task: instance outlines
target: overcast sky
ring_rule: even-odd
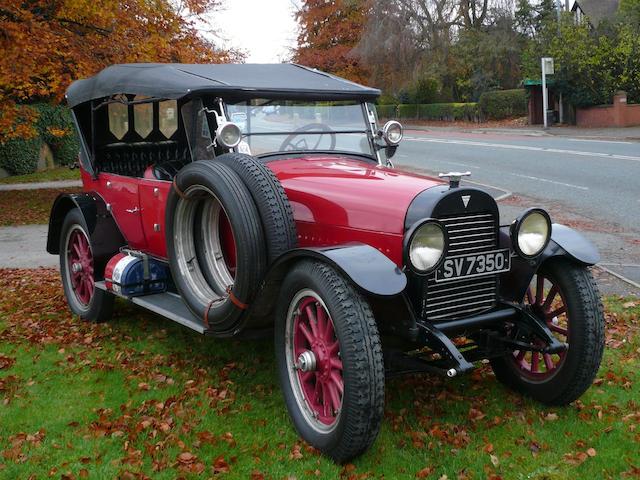
[[[293,16],[296,9],[296,0],[226,0],[222,12],[217,12],[212,22],[214,26],[218,28],[225,46],[239,48],[247,54],[246,63],[277,63],[287,59],[290,55],[290,48],[295,46],[297,34],[297,25]]]
[[[239,48],[247,54],[246,63],[277,63],[290,59],[290,49],[296,45],[297,25],[294,14],[301,0],[226,0],[222,11],[216,13],[213,17],[211,23],[220,33],[220,38],[216,38],[216,45],[222,42],[223,46]]]

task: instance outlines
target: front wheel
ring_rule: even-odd
[[[568,344],[567,350],[556,355],[523,348],[512,352],[503,357],[491,360],[491,365],[498,380],[517,391],[524,393],[544,403],[552,405],[566,405],[580,397],[591,385],[600,366],[605,342],[604,333],[605,323],[603,309],[597,286],[588,268],[558,258],[545,264],[534,277],[524,299],[525,307],[531,309],[532,313],[545,320],[549,328],[559,340]],[[532,345],[541,345],[537,339],[531,338]]]
[[[295,266],[288,274],[282,287],[276,320],[275,336],[276,354],[281,385],[286,404],[296,429],[307,442],[338,462],[345,462],[363,453],[377,437],[383,415],[384,399],[384,372],[382,350],[377,327],[368,303],[347,281],[332,268],[320,262],[304,261]]]

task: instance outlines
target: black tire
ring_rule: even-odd
[[[177,175],[168,197],[166,209],[166,234],[167,250],[172,276],[178,291],[189,308],[208,327],[210,332],[219,336],[231,336],[238,332],[246,307],[252,300],[264,275],[266,268],[265,240],[259,214],[250,193],[238,175],[227,166],[216,161],[198,161],[185,166]],[[208,208],[212,211],[224,212],[229,220],[237,252],[235,274],[232,278],[229,272],[224,272],[224,266],[212,247],[207,253],[202,245],[210,245],[203,236],[203,229],[199,227],[205,220],[200,215]],[[208,237],[214,241],[219,232],[215,231]]]
[[[229,153],[217,157],[216,161],[223,163],[231,168],[242,180],[250,192],[260,214],[266,240],[267,254],[267,259],[270,264],[282,254],[295,247],[297,243],[297,234],[291,206],[284,190],[274,173],[259,160],[249,155],[238,153]]]
[[[564,339],[569,345],[566,355],[555,369],[541,379],[532,378],[517,367],[512,355],[491,360],[491,364],[497,379],[504,384],[513,389],[549,405],[567,405],[580,397],[591,385],[598,371],[603,354],[605,339],[605,324],[603,307],[597,286],[588,268],[563,259],[552,259],[542,266],[539,274],[558,286],[560,299],[566,308],[565,314],[568,333]]]
[[[372,445],[378,434],[383,416],[384,402],[384,372],[382,348],[376,323],[367,301],[339,274],[331,267],[321,262],[306,260],[297,264],[288,274],[283,283],[279,299],[275,325],[275,347],[281,387],[287,407],[295,427],[303,439],[339,463],[345,462],[363,453]],[[303,381],[292,368],[291,360],[294,351],[292,347],[295,309],[299,307],[298,300],[309,292],[321,300],[315,302],[316,308],[325,307],[334,328],[333,338],[337,338],[341,363],[343,392],[338,412],[333,411],[334,423],[325,428],[306,402],[301,385]]]
[[[84,217],[77,208],[73,208],[65,216],[61,230],[60,239],[60,270],[64,293],[71,311],[82,319],[98,323],[109,320],[112,316],[114,300],[114,296],[106,291],[94,287],[88,303],[81,301],[74,289],[71,278],[71,267],[69,263],[69,242],[72,232],[80,232],[84,236],[91,252],[90,238]],[[95,275],[93,271],[93,258],[91,258],[91,270],[89,274],[95,281]]]

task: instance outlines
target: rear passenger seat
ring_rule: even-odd
[[[104,146],[98,151],[96,162],[98,171],[133,177],[143,177],[148,167],[152,167],[152,172],[155,177],[162,180],[172,180],[176,173],[185,165],[191,161],[189,150],[187,146],[182,146],[173,141],[155,142],[115,143]]]

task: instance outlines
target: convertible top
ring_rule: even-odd
[[[163,64],[141,63],[139,64],[121,64],[108,67],[92,77],[74,82],[68,89],[66,96],[70,107],[95,99],[100,99],[118,94],[139,94],[156,98],[177,99],[199,93],[215,94],[238,100],[253,98],[275,98],[329,100],[372,100],[380,95],[380,91],[313,69],[295,64]]]

